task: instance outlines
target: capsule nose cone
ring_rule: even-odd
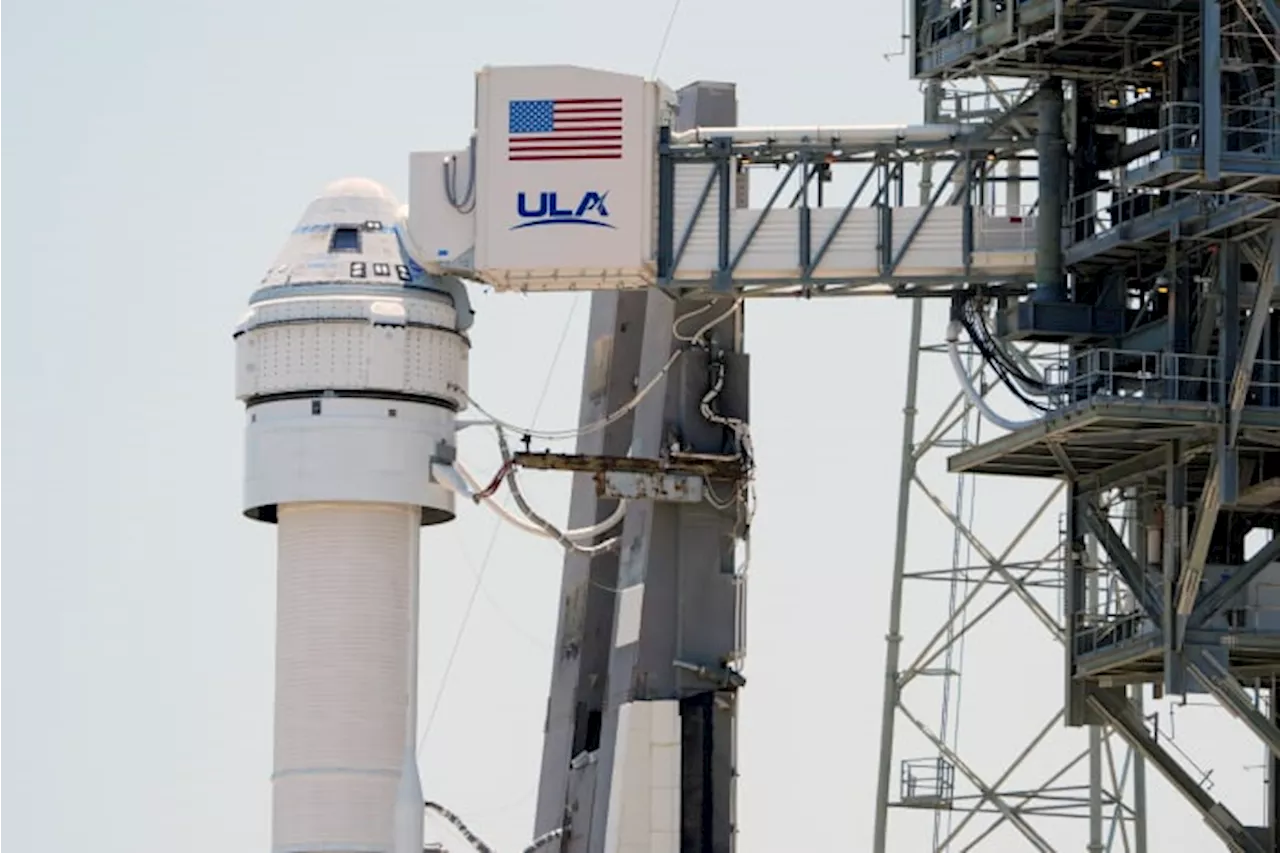
[[[359,224],[365,221],[382,222],[389,230],[399,218],[400,206],[394,195],[378,182],[356,177],[343,179],[330,183],[308,207],[299,226],[331,225],[340,223]]]
[[[377,182],[362,177],[348,177],[333,182],[327,185],[319,196],[321,198],[347,198],[378,199],[385,200],[395,207],[395,199],[391,192]]]
[[[364,178],[348,177],[331,183],[311,202],[261,283],[264,287],[341,284],[402,286],[413,282],[416,269],[399,237],[401,207],[393,194],[379,183]]]

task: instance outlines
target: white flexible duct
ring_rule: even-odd
[[[543,528],[519,517],[491,497],[477,497],[483,489],[468,469],[460,461],[450,465],[437,462],[432,465],[433,474],[444,486],[466,500],[485,503],[502,519],[525,532],[544,538],[556,538]],[[626,515],[626,501],[619,501],[619,505],[611,515],[595,525],[564,531],[564,537],[574,541],[588,540],[615,527]]]
[[[1037,424],[1041,419],[1033,419],[1022,421],[1012,421],[1002,417],[993,411],[980,392],[975,388],[961,359],[959,347],[959,335],[961,324],[957,321],[952,321],[948,325],[946,339],[948,352],[952,365],[962,389],[970,403],[990,422],[1006,430],[1013,431]]]
[[[626,501],[620,500],[614,512],[605,519],[596,524],[564,531],[564,537],[573,540],[588,540],[613,528],[622,521],[626,513]],[[549,538],[554,538],[542,528],[514,515],[499,502],[490,497],[483,499],[490,507],[513,523],[537,535]],[[458,461],[453,465],[474,493],[478,493],[484,489],[465,466]]]
[[[495,428],[499,449],[504,463],[505,479],[509,492],[523,514],[531,521],[547,532],[551,538],[573,552],[590,557],[602,553],[618,549],[620,545],[620,534],[597,544],[586,545],[569,538],[560,530],[536,512],[529,504],[520,487],[514,462],[506,436],[501,427]]]

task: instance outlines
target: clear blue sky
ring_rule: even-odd
[[[15,0],[3,32],[3,246],[4,522],[5,808],[4,839],[14,851],[119,853],[265,851],[268,846],[273,614],[273,530],[240,517],[242,411],[233,398],[231,331],[248,295],[308,201],[332,178],[365,174],[406,196],[408,151],[461,146],[471,129],[473,71],[484,64],[567,63],[649,74],[670,7],[580,0],[428,2],[203,2]],[[750,655],[741,744],[743,853],[860,846],[870,837],[907,310],[889,300],[750,306],[755,436],[762,467],[752,586]],[[529,837],[561,560],[554,545],[507,532],[499,537],[422,757],[424,788],[506,851]],[[902,60],[881,57],[898,46],[898,8],[890,2],[817,2],[793,19],[775,4],[684,2],[659,71],[674,86],[702,77],[738,82],[743,124],[912,122],[920,108]],[[480,402],[512,420],[528,420],[550,371],[550,391],[538,423],[554,428],[575,422],[588,300],[478,293],[472,389]],[[966,658],[965,754],[988,777],[1058,702],[1060,653],[1017,615]],[[443,668],[494,524],[480,509],[464,509],[460,522],[424,535],[423,713],[435,703]],[[1212,767],[1223,799],[1259,782],[1260,749],[1195,732],[1206,711],[1178,711],[1179,742]],[[1152,774],[1153,850],[1184,849],[1205,830]],[[1024,492],[984,483],[980,511],[994,527]],[[568,483],[553,477],[532,488],[550,516],[564,518]],[[934,527],[921,526],[913,556],[947,561],[950,542]],[[494,450],[479,436],[463,444],[463,457],[478,471],[494,463]],[[929,371],[934,405],[954,390],[940,366]],[[995,849],[1023,849],[1006,829]],[[932,629],[907,615],[908,633]],[[567,321],[567,345],[552,362]]]

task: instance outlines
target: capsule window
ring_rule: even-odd
[[[329,252],[361,252],[360,230],[353,227],[339,227],[334,230],[331,239]]]

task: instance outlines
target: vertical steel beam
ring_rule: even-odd
[[[726,506],[636,501],[627,508],[616,578],[609,588],[614,604],[612,631],[605,640],[607,663],[598,747],[588,763],[597,781],[591,801],[579,803],[568,850],[604,853],[611,824],[632,818],[610,808],[613,786],[624,784],[624,762],[638,760],[619,750],[623,707],[633,703],[678,701],[680,721],[679,849],[704,853],[731,853],[735,844],[736,691],[742,684],[731,668],[739,652],[742,595],[735,550],[743,531],[743,505],[735,498]],[[691,452],[725,454],[738,447],[732,429],[706,419],[702,404],[722,365],[724,385],[710,404],[712,410],[746,423],[748,361],[743,349],[744,322],[734,299],[685,299],[653,291],[646,293],[638,369],[641,385],[659,374],[663,376],[635,411],[630,448],[635,457],[659,459],[675,444]],[[695,84],[679,92],[693,108],[680,110],[682,124],[730,126],[736,123],[736,104],[723,84]],[[717,203],[723,224],[727,224],[732,172],[727,150],[711,180],[720,182]],[[727,275],[731,263],[727,229],[720,232],[718,273]],[[663,374],[675,350],[685,351]]]
[[[1089,784],[1089,830],[1088,853],[1103,853],[1103,810],[1102,805],[1103,783],[1103,731],[1101,725],[1088,726]],[[1096,534],[1088,538],[1086,545],[1089,572],[1086,582],[1086,607],[1091,616],[1098,613],[1100,602],[1100,538]],[[1103,523],[1107,531],[1113,532],[1110,520],[1102,516],[1103,510],[1098,495],[1094,494],[1080,507]],[[1124,543],[1120,541],[1119,545],[1124,551],[1124,556],[1132,559]]]
[[[1038,108],[1039,120],[1036,142],[1039,176],[1038,182],[1039,210],[1036,221],[1037,246],[1036,279],[1037,288],[1034,297],[1037,301],[1056,302],[1065,301],[1065,277],[1062,259],[1064,191],[1065,141],[1063,127],[1064,103],[1062,80],[1051,77],[1041,85],[1038,94]]]
[[[896,714],[899,700],[898,673],[900,665],[902,600],[906,558],[910,497],[915,470],[914,443],[920,352],[922,337],[923,301],[917,298],[912,300],[907,379],[905,396],[902,441],[893,569],[891,579],[889,624],[886,636],[886,660],[884,673],[882,717],[873,848],[876,853],[889,853],[886,846],[890,783],[892,778],[893,744]]]
[[[634,502],[623,525],[624,549],[591,557],[566,554],[535,819],[536,836],[569,823],[562,853],[602,853],[610,814],[608,809],[620,697],[628,697],[655,698],[721,694],[698,683],[704,676],[679,669],[673,661],[684,656],[710,664],[733,651],[738,632],[738,592],[733,570],[736,515],[709,507]],[[705,304],[673,299],[657,289],[632,293],[604,291],[593,294],[579,423],[593,423],[619,410],[660,370],[674,348],[685,346],[673,333],[673,319]],[[682,357],[637,409],[606,428],[579,437],[579,455],[656,456],[676,424],[696,447],[723,442],[723,429],[706,422],[699,408],[709,380],[710,349]],[[708,760],[700,773],[684,774],[687,799],[699,803],[683,821],[717,853],[732,850],[733,710],[725,711],[722,702],[691,702],[686,710],[698,725],[685,727],[699,748],[683,751]],[[679,329],[687,336],[720,314],[726,315],[706,333],[726,355],[729,369],[719,405],[745,418],[747,361],[742,353],[742,312],[724,312],[731,301],[720,300]],[[640,617],[640,642],[618,649],[619,589],[638,575],[654,588]],[[570,506],[570,528],[598,523],[614,511],[616,503],[597,498],[591,474],[575,474]],[[736,116],[725,117],[726,105],[736,113],[730,90],[721,84],[707,84],[707,93],[683,114],[689,122],[724,126],[736,123]],[[659,259],[672,274],[687,238],[677,247],[670,210],[659,210]],[[659,163],[660,204],[671,205],[674,162]],[[712,176],[703,192],[704,201],[723,170]]]
[[[1220,366],[1219,381],[1220,400],[1228,400],[1228,382],[1233,381],[1240,361],[1240,266],[1239,247],[1236,243],[1226,242],[1219,245],[1218,260],[1218,274],[1220,286],[1219,353]],[[1228,426],[1222,431],[1217,475],[1223,504],[1232,505],[1237,501],[1239,484],[1239,458],[1236,442],[1236,433],[1230,426],[1232,418],[1228,417]]]
[[[657,225],[656,268],[659,286],[667,286],[674,272],[674,262],[675,162],[670,151],[671,131],[670,127],[662,127],[659,134],[658,153]]]
[[[589,556],[569,551],[564,558],[560,595],[560,610],[555,641],[535,816],[535,837],[564,825],[570,813],[590,804],[594,789],[594,766],[573,759],[595,752],[599,743],[610,644],[614,633],[614,597],[620,554],[615,551]],[[594,423],[623,407],[633,395],[639,368],[648,295],[643,292],[600,291],[592,294],[579,418],[580,425]],[[616,509],[616,502],[598,499],[591,474],[573,474],[568,525],[573,528],[600,523]],[[625,455],[631,442],[634,414],[628,414],[610,426],[578,437],[577,453],[587,455]],[[587,850],[579,836],[570,836],[564,852]]]
[[[1063,603],[1064,661],[1064,718],[1067,726],[1080,726],[1088,724],[1086,685],[1075,678],[1078,645],[1077,638],[1081,615],[1086,605],[1085,529],[1083,508],[1086,504],[1079,483],[1069,483],[1067,487],[1067,505],[1063,552],[1064,576]]]
[[[1132,805],[1133,827],[1133,853],[1147,853],[1146,788],[1146,760],[1140,751],[1130,750],[1133,757],[1133,798]],[[1130,510],[1131,523],[1127,531],[1131,552],[1136,554],[1146,577],[1148,568],[1160,556],[1147,553],[1146,529],[1147,507],[1138,489],[1131,488],[1125,493]],[[1143,707],[1146,685],[1139,683],[1129,687],[1129,699],[1139,720],[1143,718]],[[1122,792],[1117,791],[1117,796],[1122,796]]]
[[[1269,756],[1266,792],[1266,825],[1269,831],[1272,849],[1280,849],[1280,757]],[[1270,679],[1269,701],[1270,703],[1269,714],[1272,724],[1280,728],[1280,680],[1273,675]]]
[[[1186,503],[1187,495],[1186,466],[1182,440],[1174,440],[1167,445],[1166,451],[1163,550],[1162,554],[1164,606],[1163,617],[1161,621],[1164,646],[1164,682],[1166,693],[1180,693],[1183,689],[1183,673],[1177,652],[1178,624],[1177,601],[1177,586],[1183,561],[1183,535],[1186,519]]]
[[[600,778],[591,819],[591,853],[601,853],[609,823],[626,819],[626,814],[612,811],[600,788],[621,784],[624,777],[619,761],[634,760],[619,751],[621,712],[628,704],[659,700],[679,700],[682,726],[681,848],[706,853],[729,853],[733,845],[734,821],[732,807],[737,762],[733,751],[736,682],[726,663],[736,660],[740,601],[735,553],[741,520],[737,501],[726,510],[703,504],[637,502],[629,507],[622,536],[614,636],[609,648],[608,685],[596,771]],[[731,300],[671,300],[653,293],[648,298],[641,375],[654,376],[682,343],[673,333],[675,320],[701,308],[698,314],[679,325],[683,336],[720,317],[706,336],[710,347],[688,349],[636,410],[633,456],[657,459],[674,441],[693,453],[725,453],[730,443],[724,427],[706,421],[699,408],[711,382],[711,362],[722,353],[727,362],[725,388],[714,405],[726,415],[745,420],[748,361],[741,349],[741,324]]]
[[[1279,272],[1276,263],[1264,264],[1243,341],[1239,342],[1238,290],[1239,286],[1239,260],[1236,246],[1228,246],[1222,253],[1218,264],[1225,290],[1220,324],[1221,364],[1224,374],[1230,369],[1231,382],[1225,404],[1227,411],[1225,428],[1216,447],[1203,493],[1199,501],[1191,544],[1182,570],[1179,600],[1179,649],[1182,642],[1181,633],[1197,605],[1204,568],[1212,536],[1222,504],[1235,501],[1238,482],[1238,460],[1236,444],[1240,420],[1250,385]],[[1273,226],[1269,257],[1280,255],[1280,226]]]
[[[1206,179],[1210,181],[1220,180],[1223,137],[1223,116],[1221,66],[1221,5],[1219,0],[1201,0],[1200,39],[1201,57],[1200,118],[1203,170]]]
[[[900,668],[902,603],[906,561],[910,500],[916,467],[914,443],[923,321],[923,301],[918,298],[912,300],[910,328],[908,338],[908,360],[901,445],[900,476],[898,488],[893,566],[890,584],[890,609],[886,645],[875,819],[873,831],[873,853],[887,853],[889,792],[893,771],[892,765],[895,724],[899,698],[898,673]],[[940,110],[942,93],[939,84],[931,83],[925,91],[925,124],[935,121]],[[922,205],[932,194],[932,166],[927,160],[922,166],[920,196]]]

